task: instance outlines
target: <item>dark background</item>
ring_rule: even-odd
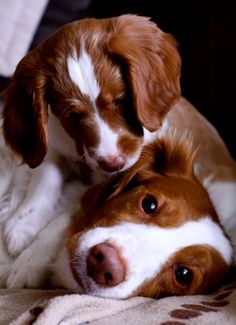
[[[35,46],[61,25],[70,21],[86,17],[94,17],[101,18],[110,17],[126,13],[134,13],[151,17],[163,31],[168,32],[174,35],[179,45],[179,49],[182,59],[181,87],[183,96],[192,102],[202,114],[206,116],[215,127],[223,138],[232,154],[236,159],[236,143],[234,136],[236,125],[236,35],[236,11],[233,7],[233,3],[226,1],[194,1],[190,0],[186,1],[148,0],[116,0],[110,1],[106,0],[51,0],[47,8],[31,46]]]

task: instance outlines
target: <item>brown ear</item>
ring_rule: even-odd
[[[188,176],[193,177],[193,166],[195,157],[197,153],[197,148],[194,148],[191,136],[187,133],[179,135],[171,130],[162,138],[158,139],[151,144],[145,146],[138,161],[126,172],[124,174],[113,188],[113,190],[109,197],[113,197],[122,191],[128,184],[136,179],[136,182],[148,178],[155,173],[162,175],[173,174]]]
[[[46,128],[47,120],[47,104],[45,100],[45,87],[46,79],[44,74],[40,69],[40,63],[36,63],[35,54],[30,53],[19,63],[9,86],[3,93],[4,99],[3,122],[3,132],[6,143],[18,154],[23,158],[23,162],[27,163],[32,168],[36,167],[41,163],[45,156],[47,151],[47,132]]]
[[[140,160],[144,160],[145,162],[148,158],[150,162],[146,169],[153,171],[162,175],[171,174],[178,174],[182,175],[189,176],[193,175],[193,168],[194,160],[196,156],[198,148],[194,147],[193,140],[189,133],[178,134],[170,129],[167,134],[153,143],[144,147]],[[154,158],[151,162],[150,157]]]
[[[149,18],[132,15],[124,15],[117,18],[114,24],[112,33],[108,43],[108,51],[124,63],[127,69],[127,79],[130,84],[137,116],[141,124],[151,132],[157,130],[160,126],[164,117],[180,96],[180,87],[179,83],[180,73],[180,58],[176,48],[176,44],[172,36],[161,31]]]
[[[170,129],[166,135],[162,138],[160,138],[151,144],[144,146],[143,150],[138,161],[126,172],[120,178],[110,195],[109,197],[113,197],[122,191],[130,182],[134,183],[134,178],[136,182],[148,178],[155,173],[162,175],[171,174],[179,174],[187,176],[193,176],[193,164],[197,152],[197,148],[194,148],[193,142],[190,134],[186,133],[180,135]]]

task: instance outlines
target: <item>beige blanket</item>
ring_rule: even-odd
[[[21,290],[0,290],[0,324],[25,325],[29,324],[42,325],[78,325],[83,324],[106,325],[120,325],[125,324],[136,325],[140,324],[145,325],[155,324],[166,325],[181,325],[188,324],[195,325],[206,324],[221,325],[225,324],[236,325],[236,280],[225,286],[214,293],[209,295],[190,296],[180,297],[170,297],[157,300],[149,298],[138,297],[125,300],[113,300],[69,293],[65,291]]]

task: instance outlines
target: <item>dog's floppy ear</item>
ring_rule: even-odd
[[[194,160],[196,156],[198,148],[194,147],[193,140],[189,133],[178,134],[174,131],[171,128],[164,137],[158,139],[151,144],[145,146],[138,161],[121,177],[115,186],[113,186],[113,190],[110,194],[109,198],[110,198],[118,194],[131,183],[134,184],[152,176],[153,176],[153,173],[163,175],[163,176],[172,174],[177,175],[182,175],[188,177],[194,177],[193,168]]]
[[[20,61],[17,67],[10,84],[3,94],[4,98],[3,123],[3,132],[6,143],[11,147],[13,151],[21,156],[24,162],[28,164],[32,168],[36,167],[41,163],[45,156],[47,151],[47,130],[46,126],[47,122],[47,103],[45,99],[45,90],[46,78],[42,70],[40,70],[40,65],[36,58],[37,58],[37,50],[30,53]]]
[[[165,136],[160,138],[156,141],[151,144],[146,146],[143,151],[141,155],[141,160],[150,160],[150,155],[153,159],[146,169],[157,173],[163,175],[172,174],[176,174],[186,176],[193,176],[193,168],[194,160],[197,154],[198,148],[194,146],[192,136],[187,132],[182,133],[184,134],[179,134],[170,128]]]
[[[131,15],[124,15],[117,18],[114,22],[111,34],[108,43],[108,51],[122,62],[127,70],[127,78],[130,85],[133,97],[134,105],[140,123],[151,132],[157,130],[161,125],[163,119],[171,107],[180,98],[180,87],[179,83],[180,75],[180,57],[177,50],[174,38],[170,35],[163,32],[152,22],[146,17]]]

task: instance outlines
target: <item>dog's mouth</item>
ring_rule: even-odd
[[[140,238],[140,225],[126,224],[122,224],[109,227],[96,227],[82,234],[78,235],[71,239],[70,256],[70,267],[75,280],[82,288],[84,293],[102,297],[124,299],[131,297],[145,280],[147,271],[149,267],[144,262],[142,258],[142,251],[146,244]],[[147,256],[147,261],[155,259],[155,255]]]
[[[121,170],[125,167],[127,162],[127,158],[124,154],[120,154],[120,155],[113,156],[109,156],[106,158],[101,158],[97,160],[99,167],[104,171],[109,173],[113,173]]]
[[[87,154],[85,157],[87,163],[93,171],[99,170],[105,174],[106,175],[113,174],[118,172],[122,172],[128,169],[136,163],[140,156],[142,148],[138,149],[134,154],[130,155],[122,153],[115,155],[102,156],[92,155]]]
[[[72,239],[72,249],[70,249],[70,267],[74,278],[77,283],[82,289],[84,293],[102,297],[113,298],[127,298],[127,292],[122,293],[125,288],[127,280],[129,277],[129,267],[126,262],[127,258],[123,256],[123,251],[122,247],[119,247],[118,241],[109,234],[112,228],[105,228],[101,227],[90,230],[82,234],[78,237]],[[118,237],[123,236],[120,233]]]
[[[130,139],[127,137],[122,140],[122,145],[118,143],[118,144],[110,145],[106,147],[105,145],[100,145],[96,148],[89,148],[84,146],[83,151],[83,159],[87,164],[93,171],[101,171],[107,174],[110,174],[118,172],[122,172],[126,170],[136,163],[140,156],[143,146],[143,137],[136,139]]]

